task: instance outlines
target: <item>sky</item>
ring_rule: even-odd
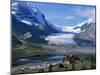
[[[34,5],[41,10],[41,11],[45,16],[47,20],[53,24],[63,26],[67,26],[65,25],[69,26],[73,26],[86,20],[90,18],[95,19],[95,6],[83,5],[78,5],[68,4],[64,4],[50,3],[38,3],[34,2]]]
[[[47,20],[51,23],[55,25],[62,26],[73,26],[83,22],[89,19],[90,18],[94,20],[95,20],[96,7],[95,6],[83,5],[68,4],[64,4],[54,3],[38,2],[32,2],[36,8],[37,7],[45,16],[46,20]]]

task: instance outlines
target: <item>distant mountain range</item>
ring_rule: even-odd
[[[25,2],[21,3],[23,2],[15,2],[13,3],[12,4],[12,28],[13,38],[15,42],[12,44],[16,44],[16,39],[17,41],[20,45],[21,43],[22,42],[18,42],[18,41],[22,40],[27,41],[33,42],[31,43],[41,44],[62,45],[70,45],[68,44],[72,45],[87,46],[87,45],[90,46],[95,46],[95,40],[96,36],[95,36],[96,34],[95,29],[95,25],[96,25],[94,20],[90,19],[88,19],[88,20],[81,23],[77,25],[73,26],[69,27],[71,26],[62,27],[56,26],[46,20],[45,16],[38,8],[34,6],[34,3]]]
[[[80,28],[80,30],[81,30],[79,34],[75,35],[75,38],[73,38],[79,40],[80,39],[84,41],[85,42],[87,43],[82,43],[81,41],[81,44],[83,44],[95,46],[96,42],[96,29],[95,31],[96,27],[96,24],[94,20],[90,19],[88,19],[88,20],[82,23],[82,26],[81,24],[75,28]],[[79,43],[79,42],[78,41],[78,43]]]

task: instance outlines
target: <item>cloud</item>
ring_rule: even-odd
[[[95,20],[95,15],[96,11],[95,13],[95,8],[88,8],[84,10],[85,9],[79,8],[75,10],[77,11],[76,12],[77,16],[84,17],[91,18]]]
[[[75,18],[75,16],[66,16],[65,19],[70,20]]]

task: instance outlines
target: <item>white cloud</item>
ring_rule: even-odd
[[[75,18],[75,16],[66,16],[65,19],[70,20]]]
[[[95,21],[95,15],[96,11],[95,13],[95,8],[88,8],[84,10],[79,7],[79,8],[76,9],[76,14],[81,17],[85,17],[94,19]]]

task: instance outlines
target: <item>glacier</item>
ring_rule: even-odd
[[[20,38],[26,40],[30,41],[34,43],[43,44],[49,44],[53,45],[51,44],[60,45],[81,45],[81,43],[83,43],[87,45],[87,43],[90,44],[94,43],[95,45],[95,20],[94,20],[90,18],[87,20],[83,22],[73,26],[66,26],[62,27],[51,23],[47,20],[46,19],[44,14],[36,7],[35,7],[34,3],[28,2],[16,2],[12,3],[12,12],[13,24],[12,22],[13,26],[13,30],[14,34],[15,34],[19,37],[20,36],[24,36]],[[28,33],[31,33],[31,36],[30,37],[26,37],[27,32]]]
[[[75,34],[68,34],[61,33],[53,35],[49,35],[44,39],[48,41],[48,44],[63,45],[69,45],[67,44],[72,45],[77,45],[77,43],[73,40],[75,39],[73,39]]]

